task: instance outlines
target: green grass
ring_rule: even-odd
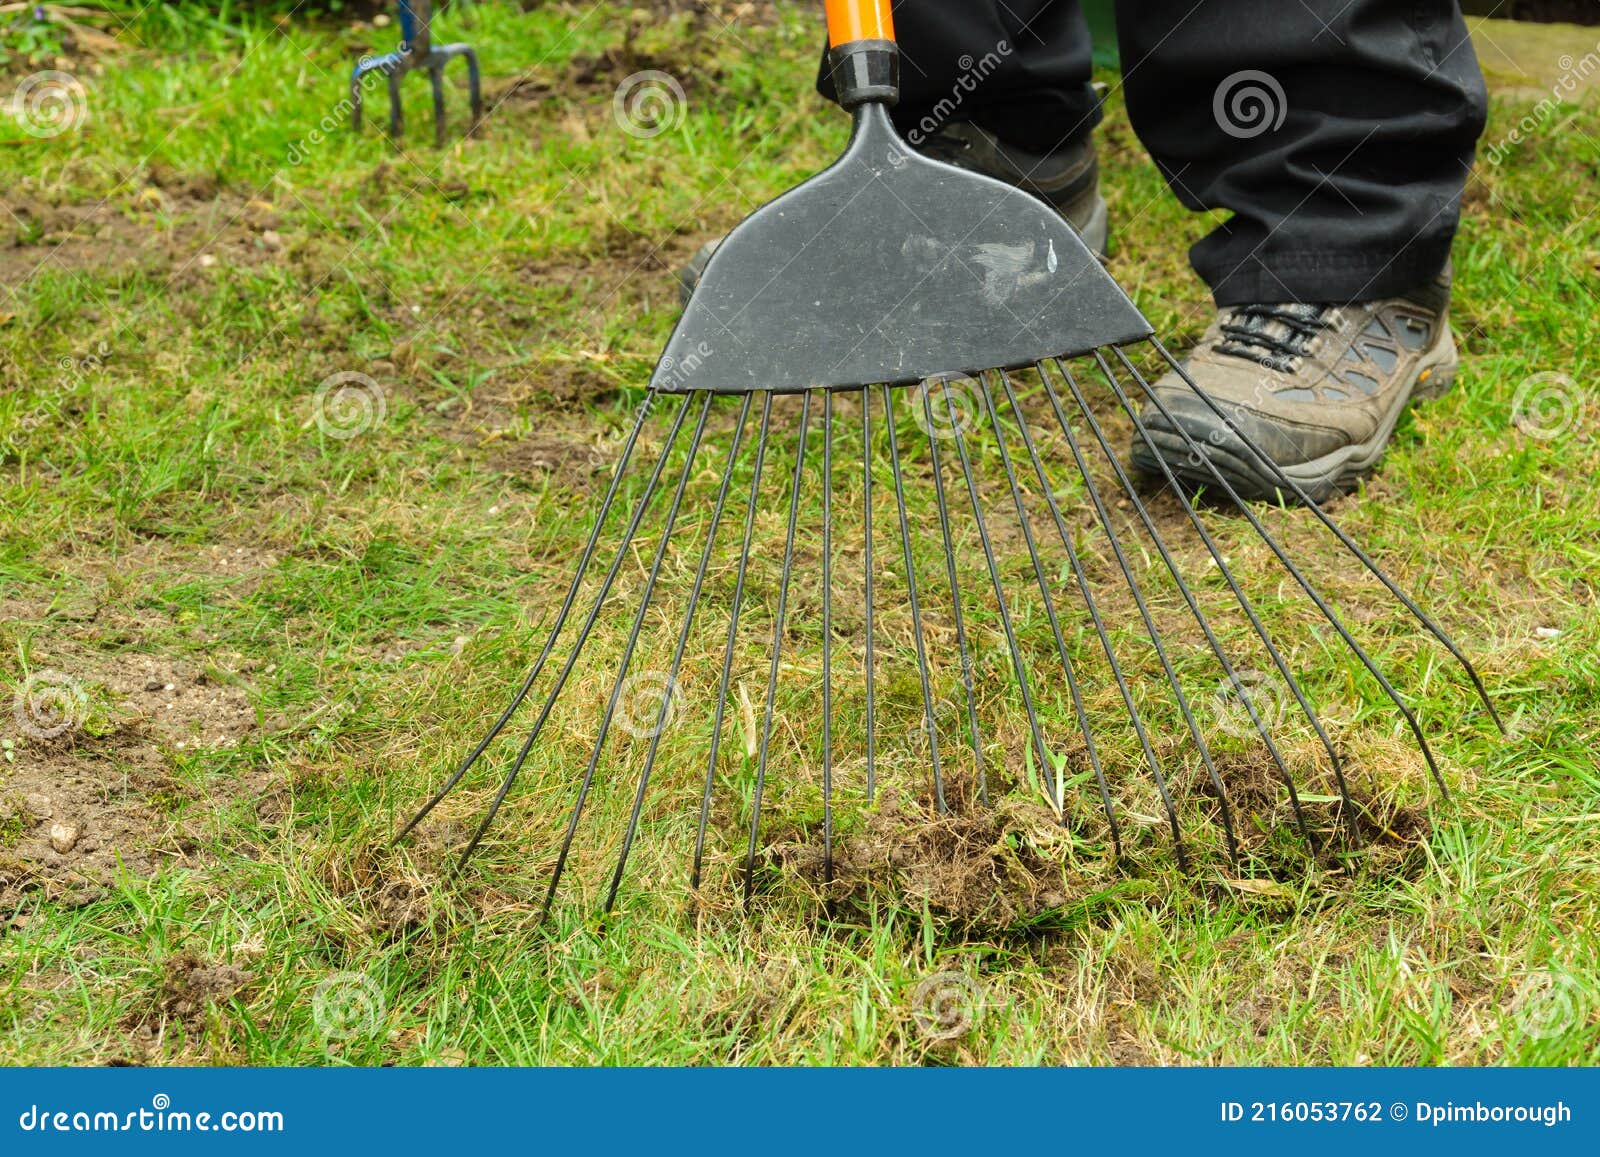
[[[1039,819],[1038,794],[1017,782],[996,822],[925,826],[885,808],[859,809],[861,761],[840,764],[840,837],[1002,875],[993,892],[1050,902],[974,913],[908,871],[875,870],[826,911],[800,869],[821,839],[814,755],[780,741],[764,810],[768,871],[752,915],[740,915],[736,867],[755,773],[731,720],[702,906],[693,906],[685,877],[703,768],[675,755],[662,765],[615,919],[595,920],[634,784],[606,763],[568,891],[542,927],[538,908],[608,669],[586,664],[483,850],[459,878],[448,870],[510,757],[503,748],[397,852],[387,839],[470,747],[534,660],[677,304],[671,266],[838,152],[848,127],[812,97],[815,13],[785,6],[731,24],[631,19],[622,7],[479,5],[443,16],[438,36],[477,44],[496,110],[483,136],[431,149],[425,83],[410,83],[406,145],[350,132],[337,108],[351,59],[393,33],[156,7],[120,32],[127,54],[86,75],[89,117],[50,141],[5,137],[0,170],[14,241],[0,298],[0,647],[6,696],[37,670],[65,671],[83,690],[85,726],[49,743],[14,730],[0,771],[1,1059],[13,1063],[963,1063],[1574,1064],[1600,1054],[1600,801],[1596,567],[1600,564],[1597,151],[1600,106],[1575,106],[1476,179],[1456,256],[1463,373],[1455,391],[1411,415],[1365,499],[1339,503],[1339,519],[1451,631],[1484,672],[1512,734],[1497,736],[1447,663],[1300,512],[1265,513],[1418,707],[1454,795],[1442,802],[1380,692],[1279,580],[1239,519],[1207,519],[1350,753],[1375,814],[1421,819],[1340,871],[1310,869],[1273,829],[1234,870],[1206,834],[1195,872],[1178,872],[1159,823],[1131,823],[1129,865],[1111,868],[1091,800],[1068,835]],[[1183,253],[1208,226],[1167,197],[1114,99],[1102,149],[1115,228],[1112,268],[1161,333],[1193,338],[1206,304]],[[42,838],[19,795],[41,770],[86,782],[161,855],[79,882],[18,857]],[[885,611],[880,722],[887,799],[914,815],[928,778],[913,732],[923,712],[903,618]],[[205,674],[204,691],[239,695],[257,725],[221,747],[152,721],[137,666],[144,659]],[[779,716],[801,731],[817,711],[819,511],[809,495]],[[733,572],[729,542],[712,570],[675,739],[707,731]],[[620,132],[610,103],[619,78],[652,67],[680,77],[688,95],[682,123],[649,139]],[[793,440],[778,440],[746,624],[751,655],[770,631]],[[315,420],[318,385],[336,373],[366,374],[382,393],[383,420],[346,439]],[[917,987],[939,973],[964,973],[972,1024],[943,1042],[917,1024]],[[597,657],[616,659],[656,541],[644,539],[602,624]],[[1549,438],[1512,419],[1520,385],[1544,373],[1572,409]],[[937,582],[938,522],[925,486],[912,496],[918,570]],[[1141,705],[1166,735],[1176,722],[1148,656],[1131,661]],[[1043,611],[1019,597],[1018,629],[1031,656],[1051,646]],[[1173,658],[1192,691],[1215,687],[1210,657],[1185,646]],[[684,520],[703,534],[717,474],[697,475]],[[860,748],[859,695],[840,692],[839,749]],[[985,714],[1020,753],[1025,729],[995,691]],[[926,466],[926,442],[901,406],[900,440],[913,472]],[[892,499],[880,484],[878,551],[897,556]],[[653,655],[670,647],[678,621],[658,613],[645,623]],[[1000,544],[1007,584],[1026,592],[1025,552]],[[672,551],[665,582],[686,590],[696,552]],[[1086,529],[1084,556],[1104,582],[1113,560]],[[1144,570],[1159,616],[1175,614],[1172,588]],[[933,610],[944,685],[954,669],[948,628]],[[968,627],[992,649],[999,615],[979,609]],[[1227,621],[1224,640],[1262,667],[1240,623]],[[1497,99],[1490,139],[1527,110]],[[1137,654],[1137,621],[1115,620],[1118,648]],[[1107,765],[1132,767],[1138,752],[1113,735]],[[1156,806],[1134,767],[1124,805]],[[859,479],[841,474],[837,502],[858,511]],[[1048,686],[1040,712],[1058,725],[1069,706]],[[963,581],[987,581],[971,535]],[[1214,818],[1204,798],[1188,792],[1185,819]],[[1092,705],[1115,714],[1114,688],[1099,680]],[[758,708],[764,667],[739,669]],[[1094,638],[1071,620],[1070,643],[1090,654]]]

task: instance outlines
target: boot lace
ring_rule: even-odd
[[[1293,373],[1298,369],[1300,359],[1309,354],[1314,340],[1318,335],[1334,327],[1333,306],[1291,303],[1287,304],[1260,304],[1235,307],[1220,328],[1224,339],[1216,348],[1218,353],[1251,361],[1278,372]]]

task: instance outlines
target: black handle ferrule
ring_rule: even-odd
[[[867,102],[879,102],[889,105],[896,103],[899,95],[899,51],[894,41],[869,39],[850,42],[830,49],[829,62],[838,103],[845,109],[852,109]]]

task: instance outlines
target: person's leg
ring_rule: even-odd
[[[1429,281],[1444,268],[1458,220],[1460,198],[1486,114],[1485,86],[1456,0],[1127,0],[1122,0],[1117,11],[1127,102],[1132,124],[1179,198],[1189,208],[1230,210],[1235,216],[1192,248],[1192,262],[1221,306],[1261,302],[1342,303],[1388,297]]]
[[[898,130],[916,147],[948,123],[973,122],[1010,144],[1037,153],[1049,153],[1069,143],[1086,139],[1100,118],[1100,103],[1091,86],[1092,50],[1088,25],[1077,0],[966,0],[959,4],[929,0],[897,0],[892,11],[901,59],[901,97],[892,114]],[[825,58],[818,79],[818,90],[830,100],[835,99]]]
[[[1450,246],[1458,223],[1460,198],[1486,113],[1485,88],[1455,0],[1127,0],[1118,11],[1128,103],[1133,124],[1181,201],[1191,208],[1231,210],[1234,216],[1190,250],[1195,269],[1210,286],[1220,311],[1178,373],[1163,377],[1146,417],[1162,458],[1180,475],[1207,485],[1215,467],[1246,497],[1294,496],[1277,481],[1279,469],[1317,502],[1351,488],[1377,465],[1407,404],[1448,388],[1459,362],[1448,322]],[[1149,474],[1161,472],[1143,441],[1133,445],[1133,460]],[[1264,464],[1235,431],[1242,430],[1273,462]]]

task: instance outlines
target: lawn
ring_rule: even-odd
[[[860,528],[837,515],[833,630],[821,632],[819,496],[806,489],[749,911],[743,871],[800,401],[774,405],[774,448],[756,512],[746,615],[698,892],[688,878],[744,509],[745,455],[631,856],[611,917],[600,915],[634,801],[643,743],[600,762],[565,889],[540,919],[551,868],[661,535],[651,527],[625,552],[591,647],[481,847],[454,870],[530,718],[400,845],[391,838],[475,745],[539,656],[679,305],[672,272],[694,249],[837,155],[849,123],[811,93],[819,35],[814,5],[708,5],[674,16],[617,5],[479,4],[444,12],[434,39],[468,39],[481,53],[490,117],[464,140],[464,89],[452,86],[450,143],[432,148],[426,83],[411,79],[404,143],[352,131],[343,97],[353,60],[391,47],[396,30],[367,22],[130,5],[105,22],[117,39],[6,62],[3,88],[47,67],[79,77],[67,131],[39,137],[14,112],[0,123],[0,939],[0,1062],[15,1064],[1574,1064],[1600,1057],[1600,614],[1600,395],[1600,99],[1527,77],[1509,24],[1477,28],[1495,105],[1456,253],[1459,383],[1406,418],[1379,476],[1330,512],[1453,636],[1483,675],[1508,731],[1498,732],[1456,666],[1304,510],[1259,511],[1415,706],[1450,793],[1439,792],[1400,717],[1235,512],[1206,507],[1205,521],[1330,723],[1364,818],[1362,845],[1339,841],[1329,769],[1289,719],[1284,732],[1324,849],[1305,852],[1249,738],[1230,734],[1209,654],[1175,645],[1175,669],[1216,739],[1228,791],[1265,796],[1241,828],[1242,857],[1224,856],[1210,796],[1077,483],[1059,496],[1197,843],[1183,871],[1126,727],[1104,740],[1128,845],[1117,859],[1090,796],[1053,816],[1001,661],[979,670],[994,807],[978,806],[943,592],[927,437],[897,401],[915,569],[924,588],[952,814],[935,815],[881,408],[874,451],[880,615],[877,793],[864,798]],[[1181,211],[1132,137],[1113,75],[1101,150],[1114,233],[1109,269],[1176,349],[1200,333],[1208,302],[1184,255],[1211,223]],[[734,423],[718,406],[662,568],[663,601],[641,619],[650,676],[670,658]],[[816,730],[825,639],[838,677],[832,883],[819,870],[823,822]],[[1024,651],[1047,656],[1052,639],[1016,532],[995,539]],[[862,510],[858,401],[838,402],[836,512]],[[1181,632],[1182,603],[1137,528],[1123,536],[1158,623]],[[1170,494],[1147,498],[1186,567],[1208,565]],[[640,460],[682,469],[666,406],[645,422]],[[617,105],[618,89],[643,71],[672,77],[664,104]],[[1130,435],[1103,380],[1084,379],[1117,449]],[[1237,614],[1218,626],[1247,669],[1266,665]],[[998,604],[966,625],[984,656],[1003,644]],[[1114,721],[1117,691],[1088,657],[1090,708]],[[963,581],[986,582],[981,545],[962,535]],[[1038,706],[1053,739],[1069,707],[1052,685]],[[1074,653],[1092,656],[1094,635],[1078,616],[1066,623]],[[987,451],[986,504],[1010,502]],[[1208,610],[1228,596],[1214,574],[1197,586]],[[1083,783],[1081,751],[1052,751]]]

